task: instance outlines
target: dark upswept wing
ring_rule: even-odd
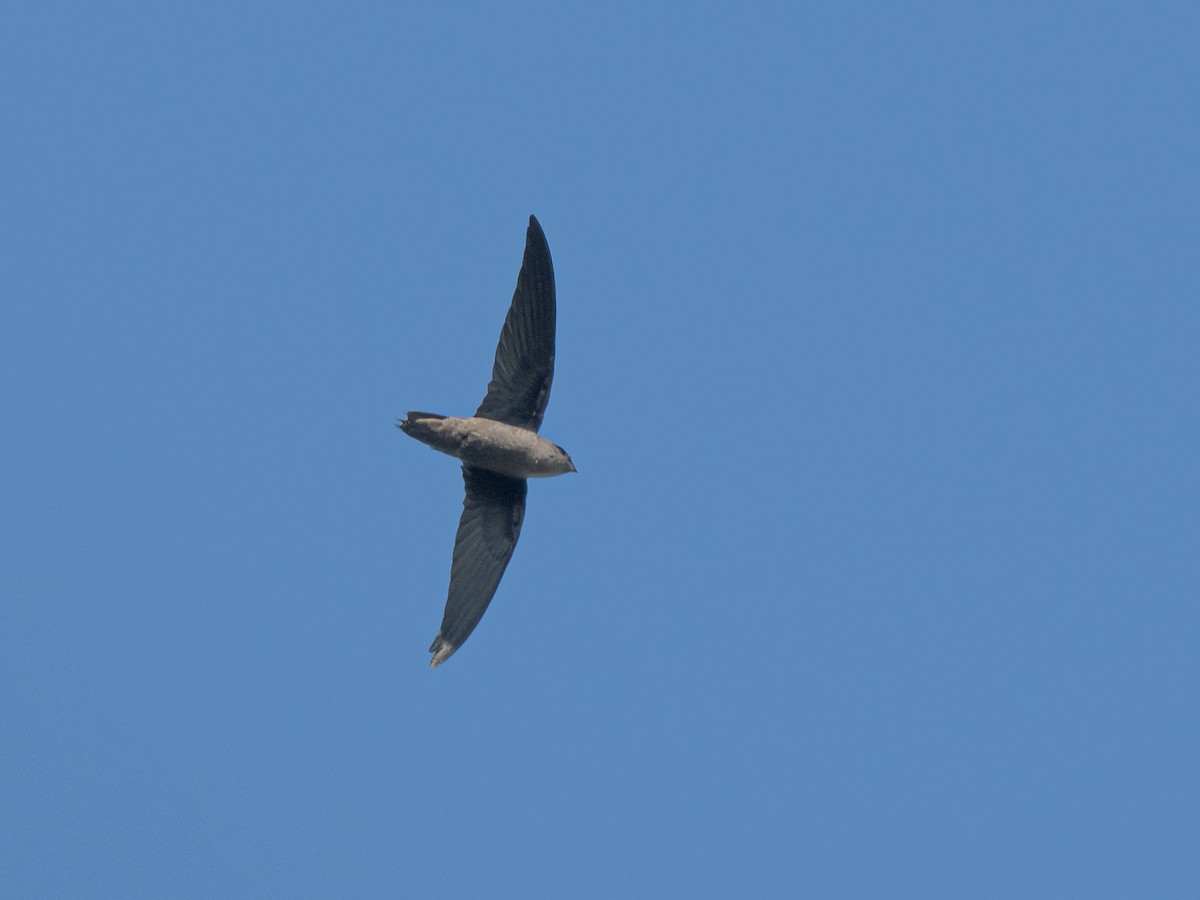
[[[429,650],[433,655],[430,667],[437,667],[458,649],[480,621],[494,594],[511,557],[519,536],[524,514],[527,489],[527,481],[464,465],[463,470],[466,494],[454,548],[448,597],[440,630]]]
[[[545,236],[536,218],[530,216],[523,261],[513,298],[497,346],[492,376],[485,398],[474,415],[535,431],[539,429],[549,397],[554,368],[556,312],[553,266]]]

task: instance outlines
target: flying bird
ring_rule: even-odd
[[[535,216],[530,216],[522,266],[495,354],[492,376],[484,399],[472,417],[460,418],[410,410],[397,426],[406,434],[461,461],[466,494],[453,552],[448,596],[441,627],[429,650],[433,669],[447,660],[472,633],[492,599],[517,543],[524,516],[528,478],[553,476],[577,471],[569,455],[559,446],[538,435],[550,393],[555,357],[556,306],[553,267],[545,236]]]

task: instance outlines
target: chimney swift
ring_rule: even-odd
[[[466,494],[454,547],[448,595],[441,627],[431,646],[431,668],[436,668],[459,648],[479,622],[492,599],[517,543],[524,515],[528,478],[553,476],[577,471],[566,451],[537,434],[548,401],[554,369],[556,314],[554,275],[550,253],[542,228],[535,217],[530,215],[523,261],[514,295],[501,332],[487,394],[472,417],[458,418],[411,410],[397,426],[406,434],[461,461]]]

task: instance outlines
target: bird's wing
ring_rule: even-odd
[[[504,323],[495,355],[492,377],[485,398],[474,415],[535,431],[540,427],[550,392],[554,366],[556,318],[555,288],[552,261],[545,237],[537,218],[530,216],[523,261],[512,302]]]
[[[477,625],[493,597],[518,540],[525,510],[527,484],[525,480],[509,477],[471,466],[463,466],[466,494],[454,548],[448,597],[440,630],[431,647],[431,667],[437,667],[458,649]]]

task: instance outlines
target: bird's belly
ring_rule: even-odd
[[[473,417],[457,420],[458,444],[456,455],[465,463],[515,478],[546,477],[562,473],[551,464],[553,454],[548,451],[554,446],[533,432],[493,420]]]

